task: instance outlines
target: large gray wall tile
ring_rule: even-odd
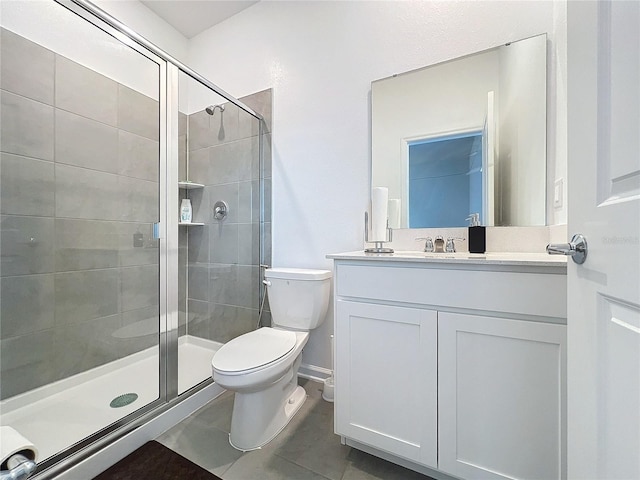
[[[119,288],[118,269],[106,269],[102,270],[92,270],[55,274],[55,316],[57,325],[82,322],[88,320],[117,314],[119,310]]]
[[[120,130],[118,136],[118,174],[155,182],[159,182],[159,142],[134,134],[128,132],[124,130]]]
[[[206,265],[193,264],[188,267],[188,298],[203,301],[209,301],[209,267]]]
[[[209,298],[212,303],[230,305],[236,305],[238,293],[238,266],[233,264],[212,264],[209,270],[209,280],[210,294]]]
[[[45,275],[31,275],[4,277],[0,279],[2,301],[0,306],[2,338],[7,338],[50,328],[54,326],[54,277],[52,273]]]
[[[188,116],[184,113],[179,111],[178,114],[178,135],[180,136],[187,135],[188,120]]]
[[[234,338],[248,332],[255,330],[257,323],[257,311],[249,309],[234,306],[215,304],[211,304],[211,322],[209,339],[223,343],[225,343]]]
[[[238,128],[238,139],[246,138],[259,135],[260,133],[260,122],[257,118],[241,109],[239,109]]]
[[[258,153],[254,148],[254,140],[251,138],[241,140],[216,146],[209,149],[210,153],[210,163],[212,171],[211,176],[211,184],[222,184],[244,180],[252,180],[253,155]]]
[[[118,173],[119,168],[117,160],[118,156],[118,130],[114,127],[56,108],[55,118],[56,122],[55,135],[55,156],[56,162],[112,173]]]
[[[189,115],[189,133],[188,140],[189,150],[196,150],[207,147],[234,141],[238,139],[238,107],[229,103],[224,103],[225,111],[221,112],[217,108],[213,116],[208,114],[204,110],[193,114]]]
[[[191,181],[207,185],[212,184],[213,180],[209,156],[209,148],[201,148],[201,149],[189,151],[188,155],[189,171],[188,177]]]
[[[119,220],[122,216],[122,211],[125,206],[121,194],[118,181],[119,177],[115,175],[67,165],[56,164],[56,190],[55,205],[57,217],[93,219],[104,220]]]
[[[1,32],[0,71],[0,82],[1,88],[26,97],[48,104],[53,106],[54,92],[54,56],[53,52],[10,31],[3,28]]]
[[[264,222],[271,222],[272,210],[272,179],[263,179],[263,189],[264,191],[263,198]]]
[[[220,223],[211,225],[210,230],[210,261],[213,263],[219,263],[238,264],[238,224],[228,224]]]
[[[259,224],[254,223],[252,224],[238,224],[238,264],[243,265],[259,265],[260,241],[260,231]]]
[[[262,178],[272,178],[272,134],[263,134],[262,137],[262,173],[261,171]]]
[[[29,158],[3,153],[0,157],[0,208],[3,213],[21,215],[53,216],[54,212],[55,187],[54,178],[54,163],[46,162]]]
[[[121,321],[120,314],[110,316],[95,318],[71,325],[62,326],[55,329],[55,367],[57,371],[58,378],[65,378],[104,364],[117,359],[121,356],[119,349],[122,340],[112,335],[121,327]],[[110,399],[104,399],[107,404]]]
[[[121,209],[119,219],[124,221],[145,222],[151,223],[159,221],[159,183],[153,182],[127,177],[119,176],[117,181],[118,185],[118,197],[120,201]]]
[[[205,221],[214,225],[220,223],[220,221],[213,219],[213,211],[215,203],[220,200],[225,201],[229,207],[227,217],[222,221],[224,224],[237,223],[238,221],[239,208],[238,203],[238,193],[239,187],[237,182],[223,185],[208,186],[204,189],[208,195],[209,203],[207,211],[209,212],[209,216]]]
[[[88,68],[59,55],[56,55],[55,92],[55,101],[56,107],[105,123],[112,126],[117,126],[117,113],[118,83]]]
[[[236,306],[254,309],[259,307],[258,303],[259,289],[259,267],[255,266],[248,266],[238,265],[237,301]]]
[[[125,86],[120,84],[118,87],[118,127],[131,133],[137,134],[153,140],[159,141],[159,103],[155,100]]]
[[[159,301],[159,265],[146,265],[144,266],[127,267],[120,270],[121,298],[122,311],[134,310],[135,309],[157,305]]]
[[[67,271],[97,269],[113,267],[117,267],[119,263],[118,254],[118,247],[117,224],[113,222],[69,219],[58,218],[55,222],[55,236],[56,240],[55,257],[56,270],[60,272]]]
[[[178,177],[179,181],[190,180],[187,175],[187,138],[186,134],[178,136]]]
[[[261,251],[261,264],[272,265],[272,253],[271,230],[271,222],[265,222],[262,226],[262,234],[264,238],[262,243],[264,247]]]
[[[272,131],[272,89],[268,89],[239,98],[239,100],[256,112],[263,116],[263,133],[270,132]],[[256,118],[248,114],[241,111],[241,122],[243,121],[243,117],[247,117]]]
[[[0,275],[5,276],[54,272],[54,218],[38,217],[4,216],[0,218],[0,236],[1,254]]]
[[[155,305],[149,307],[123,312],[121,316],[122,326],[112,334],[114,337],[120,340],[117,348],[119,353],[119,357],[129,355],[159,344],[159,306]]]
[[[0,390],[2,400],[13,396],[49,383],[57,379],[54,355],[54,330],[48,330],[0,340]]]
[[[119,265],[124,266],[159,264],[159,240],[153,238],[153,228],[151,223],[138,223],[118,222],[116,228],[118,239]]]
[[[0,147],[2,151],[51,161],[54,157],[54,110],[51,106],[5,91],[1,91],[1,121],[2,127],[0,137]]]
[[[210,339],[211,317],[209,311],[209,303],[207,302],[195,300],[188,300],[187,330],[187,334],[198,336],[202,338]]]
[[[241,182],[237,184],[238,192],[238,200],[237,223],[250,223],[252,218],[253,203],[252,194],[252,182],[247,181],[245,182]]]
[[[199,227],[190,227],[188,235],[188,261],[190,264],[197,263],[209,263],[210,259],[209,255],[210,251],[209,245],[210,229],[207,225]],[[185,229],[188,227],[180,227]]]

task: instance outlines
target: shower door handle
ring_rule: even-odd
[[[153,223],[153,239],[158,240],[161,238],[160,233],[160,224],[159,222],[157,223]]]

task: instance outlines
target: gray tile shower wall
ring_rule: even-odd
[[[0,398],[6,398],[69,376],[157,344],[158,314],[158,245],[152,238],[152,223],[158,219],[159,171],[159,151],[158,102],[7,30],[1,29],[1,61],[0,84],[2,127],[0,150],[0,223],[1,241],[0,285],[2,300],[0,307]],[[128,339],[122,327],[133,324],[147,325],[146,335]]]
[[[186,333],[223,343],[254,329],[257,324],[260,304],[261,276],[259,264],[271,264],[270,212],[271,158],[270,138],[272,91],[267,90],[239,99],[265,117],[262,125],[252,116],[230,103],[225,103],[223,112],[217,110],[212,117],[202,110],[189,116],[187,137],[189,180],[206,185],[202,190],[189,190],[188,195],[192,202],[195,222],[204,222],[206,226],[188,228],[186,268],[188,279],[186,306],[187,316]],[[215,220],[212,213],[217,200],[224,200],[229,206],[229,215],[222,221]],[[267,201],[260,202],[261,185]],[[186,167],[179,170],[186,173]]]

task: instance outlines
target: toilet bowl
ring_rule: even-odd
[[[229,440],[234,448],[244,451],[260,448],[269,442],[284,428],[306,400],[306,394],[303,388],[297,384],[297,374],[301,362],[302,350],[308,341],[309,331],[322,323],[328,308],[331,272],[326,270],[292,269],[266,269],[265,275],[274,327],[264,327],[237,337],[224,345],[217,351],[212,360],[212,373],[214,381],[224,388],[235,392],[231,429]]]

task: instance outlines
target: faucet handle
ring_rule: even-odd
[[[461,241],[465,240],[465,238],[452,237],[448,237],[447,239],[446,246],[446,252],[449,253],[455,253],[456,249],[454,241],[458,240]]]
[[[424,240],[425,242],[424,248],[423,252],[433,252],[434,250],[434,246],[433,241],[431,237],[419,237],[414,239],[417,241],[421,241]]]

